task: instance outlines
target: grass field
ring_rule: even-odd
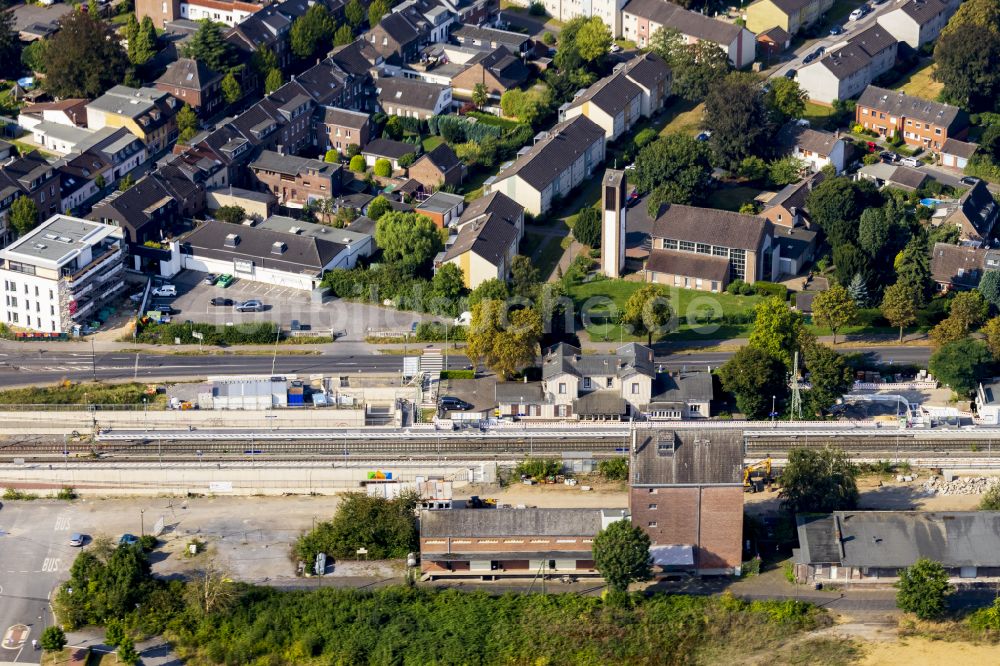
[[[745,186],[736,186],[734,187],[723,187],[713,191],[709,197],[707,202],[709,207],[737,212],[744,203],[751,202],[760,194],[761,190],[757,188]]]
[[[521,248],[521,254],[530,257],[534,266],[538,269],[544,279],[552,273],[563,254],[561,243],[562,238],[534,232],[528,227]]]
[[[422,146],[424,153],[429,152],[445,142],[441,136],[434,135],[430,135],[422,139]]]
[[[721,324],[722,315],[736,315],[749,313],[761,297],[755,296],[737,296],[725,293],[712,293],[690,289],[666,288],[671,305],[678,318],[676,329],[659,339],[675,340],[716,339],[746,336],[749,331],[749,324]],[[589,334],[592,341],[610,340],[645,341],[645,336],[633,336],[615,323],[627,300],[635,291],[645,285],[641,282],[605,279],[572,286],[567,293],[573,299],[577,312]]]
[[[811,126],[816,129],[834,129],[828,125],[832,124],[831,117],[834,112],[833,107],[818,104],[807,100],[805,112],[803,118],[809,121]]]
[[[938,96],[943,88],[943,84],[933,80],[932,77],[935,67],[933,62],[921,68],[916,70],[902,80],[895,88],[907,94],[929,100],[936,100]]]
[[[147,384],[133,383],[114,385],[87,383],[67,383],[58,385],[33,387],[0,391],[0,404],[74,404],[78,405],[95,404],[123,404],[142,405],[144,397],[152,408],[162,408],[166,403],[166,394],[146,394]]]
[[[678,99],[666,108],[667,113],[674,116],[664,127],[659,134],[663,135],[680,132],[694,134],[700,129],[704,108],[704,103],[694,105],[690,102]]]

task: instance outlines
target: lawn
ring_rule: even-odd
[[[803,119],[808,120],[812,128],[817,129],[833,129],[831,118],[834,114],[834,109],[830,106],[823,105],[808,101],[806,101],[806,107]]]
[[[659,134],[664,135],[674,133],[685,133],[694,134],[699,131],[704,113],[704,103],[695,104],[679,99],[667,107],[666,112],[675,116],[663,128]]]
[[[483,184],[490,176],[494,175],[491,169],[480,169],[474,172],[471,177],[465,179],[460,193],[464,195],[465,201],[468,203],[483,196]]]
[[[561,244],[562,238],[557,236],[552,236],[531,231],[529,227],[522,242],[521,254],[530,257],[534,266],[538,269],[544,280],[550,275],[558,263],[564,252]]]
[[[712,192],[708,198],[708,206],[712,208],[720,209],[738,212],[743,204],[754,201],[752,200],[761,193],[761,189],[745,186],[735,186],[731,187],[722,187]]]
[[[928,100],[936,100],[938,96],[943,88],[943,84],[933,80],[932,77],[935,67],[934,63],[932,62],[925,66],[916,70],[901,80],[896,89],[908,94]]]
[[[422,147],[424,152],[430,152],[446,141],[440,136],[436,135],[430,135],[422,139]]]
[[[830,9],[825,13],[825,25],[830,26],[841,23],[843,19],[847,18],[852,11],[865,3],[861,0],[837,0]],[[825,30],[823,34],[827,34]]]
[[[695,290],[667,287],[667,292],[672,308],[679,316],[678,329],[659,339],[674,340],[721,339],[746,336],[749,332],[750,324],[722,324],[722,316],[747,315],[761,298],[757,296],[737,296],[725,293],[712,293]],[[634,336],[614,323],[629,297],[645,284],[641,282],[599,279],[592,282],[575,285],[568,289],[568,294],[574,301],[577,315],[583,321],[592,341],[608,340],[645,341],[645,336]]]

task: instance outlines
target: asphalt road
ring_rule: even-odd
[[[336,373],[401,372],[403,363],[402,355],[279,355],[273,358],[267,355],[181,355],[109,352],[105,353],[71,352],[53,350],[0,354],[0,387],[52,383],[64,379],[83,381],[94,379],[151,381],[172,378],[203,378],[209,375],[240,374],[269,374],[273,372],[284,374]],[[927,365],[931,351],[928,347],[900,346],[873,346],[869,347],[843,347],[838,350],[844,353],[865,353],[875,362],[905,365]],[[732,351],[712,352],[693,352],[657,355],[657,363],[671,369],[691,369],[703,366],[718,367],[732,356]],[[468,358],[458,355],[449,355],[449,366],[455,368],[466,367]]]

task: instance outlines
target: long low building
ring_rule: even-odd
[[[896,511],[839,511],[829,514],[798,514],[796,520],[800,547],[793,552],[796,579],[802,582],[813,581],[887,583],[898,581],[899,571],[914,564],[921,557],[941,563],[954,581],[971,581],[979,578],[1000,576],[1000,512],[986,511],[940,512]]]
[[[456,509],[421,512],[420,521],[421,571],[430,578],[453,576],[510,577],[544,574],[577,575],[599,575],[593,563],[592,544],[595,536],[613,522],[628,519],[625,509],[538,509]]]

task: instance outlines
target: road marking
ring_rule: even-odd
[[[71,523],[70,516],[66,515],[59,515],[56,519],[54,526],[54,531],[69,531]]]
[[[61,564],[61,558],[45,558],[43,562],[42,568],[42,572],[55,572],[59,571]]]
[[[23,624],[16,624],[9,627],[4,634],[2,643],[2,647],[13,650],[20,649],[24,644],[30,632],[30,628]]]

